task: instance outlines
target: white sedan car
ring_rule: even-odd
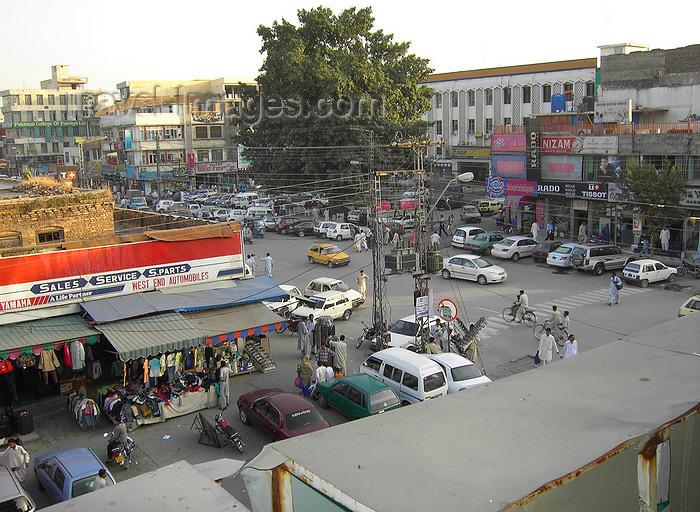
[[[537,242],[531,238],[523,236],[510,236],[492,246],[491,255],[497,257],[506,259],[510,258],[514,261],[518,261],[521,257],[532,256],[533,251],[537,245]]]
[[[492,264],[482,257],[477,255],[469,254],[460,254],[444,259],[444,267],[442,271],[442,277],[447,280],[451,277],[475,281],[482,285],[489,283],[504,282],[507,278],[507,272],[502,267]]]
[[[675,279],[677,274],[677,269],[674,267],[669,267],[659,261],[651,259],[642,259],[630,262],[624,267],[622,277],[628,282],[636,283],[643,287],[647,287],[649,283],[667,280],[672,283]]]
[[[547,257],[546,263],[550,265],[567,268],[569,268],[569,264],[571,255],[573,251],[577,244],[573,243],[566,243],[561,245],[555,250],[549,253]]]
[[[479,368],[476,367],[472,361],[458,354],[452,353],[440,353],[427,355],[427,357],[438,363],[444,371],[446,375],[448,386],[448,394],[454,393],[476,386],[492,382],[490,378],[482,374]]]
[[[287,295],[281,298],[264,301],[261,302],[272,311],[289,318],[289,313],[300,306],[302,302],[306,299],[300,290],[296,286],[281,284],[280,287]]]

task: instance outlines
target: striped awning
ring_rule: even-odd
[[[206,336],[206,344],[216,344],[228,340],[263,333],[286,326],[286,320],[275,313],[261,303],[253,303],[239,306],[179,313],[190,323]]]
[[[99,333],[88,327],[79,314],[43,318],[31,321],[12,324],[0,325],[0,357],[14,359],[23,354],[31,354],[38,355],[45,349],[60,349],[64,343],[78,340],[84,343],[95,344]]]
[[[518,207],[520,204],[524,196],[520,195],[507,195],[505,198],[504,202],[504,206],[507,207]]]
[[[135,318],[96,325],[97,329],[105,335],[107,339],[118,353],[122,361],[144,357],[152,356],[170,351],[174,351],[199,345],[205,343],[205,336],[178,313],[169,312],[145,317]]]

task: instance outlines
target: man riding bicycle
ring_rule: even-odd
[[[568,328],[570,324],[569,312],[565,310],[563,319],[556,305],[552,306],[553,312],[549,319],[544,322],[545,327],[549,327],[552,328],[555,338],[560,339],[565,337],[564,333]]]
[[[529,300],[527,295],[526,295],[524,290],[520,290],[519,294],[516,298],[516,303],[517,309],[515,313],[516,321],[520,324],[523,320],[523,315],[526,311],[529,304]]]

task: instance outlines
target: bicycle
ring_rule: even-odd
[[[505,308],[502,313],[502,316],[505,321],[509,323],[515,321],[516,316],[519,305],[514,302],[512,306]],[[533,309],[527,307],[525,312],[523,314],[522,320],[525,325],[529,327],[533,327],[537,323],[537,319]]]
[[[558,346],[563,347],[565,342],[569,336],[567,329],[552,328],[552,333]],[[533,327],[533,335],[536,340],[540,340],[541,336],[545,331],[547,327],[548,322],[537,324]]]

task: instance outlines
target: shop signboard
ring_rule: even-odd
[[[242,245],[240,231],[231,229],[223,233],[219,230],[207,237],[182,241],[150,240],[139,242],[44,253],[5,258],[0,274],[0,313],[59,306],[116,296],[227,279],[243,275]]]
[[[195,169],[195,174],[205,174],[220,173],[235,172],[237,169],[237,162],[220,162],[218,163],[200,163],[196,164]]]
[[[503,134],[501,135],[494,135],[492,139],[492,150],[495,152],[524,152],[526,148],[526,139],[524,134]]]
[[[542,154],[564,154],[572,152],[572,145],[576,139],[575,137],[542,137],[541,142],[541,150]]]
[[[12,128],[28,128],[51,127],[83,127],[87,125],[86,121],[73,121],[65,120],[63,121],[36,121],[16,122],[12,124]]]
[[[124,133],[125,133],[125,149],[132,149],[132,130],[130,129],[126,129]]]
[[[537,196],[537,182],[533,181],[519,180],[507,180],[505,187],[505,195],[531,196]]]
[[[632,123],[632,99],[627,100],[602,102],[604,101],[595,101],[595,111],[594,115],[595,119],[595,123]]]
[[[700,188],[694,188],[689,187],[685,189],[684,197],[681,199],[680,204],[687,206],[700,207]]]
[[[538,196],[549,196],[573,198],[607,200],[608,198],[608,188],[607,184],[595,182],[582,182],[538,181],[536,189]]]
[[[487,196],[494,197],[505,197],[505,185],[508,180],[504,180],[496,177],[497,178],[488,178],[486,182],[485,193]]]
[[[499,154],[494,154],[492,158],[492,175],[495,177],[521,179],[526,179],[526,162],[525,155]]]
[[[622,188],[616,183],[608,183],[608,201],[621,201],[623,192]]]
[[[550,154],[542,157],[542,165],[541,176],[542,180],[578,181],[582,179],[583,161],[583,156],[567,155],[554,155]]]
[[[577,154],[592,154],[599,155],[618,154],[618,136],[583,136],[581,137],[577,137],[572,143],[571,148],[571,152]]]
[[[491,150],[488,148],[453,148],[450,155],[454,158],[473,159],[486,159],[490,158],[491,154]]]
[[[540,179],[541,157],[541,145],[540,120],[534,117],[526,118],[526,151],[527,173],[527,178],[535,180]]]
[[[572,201],[572,207],[574,210],[587,211],[588,209],[588,202],[589,201],[585,200],[576,199]]]
[[[420,296],[416,297],[415,316],[417,319],[421,318],[425,318],[429,316],[429,295]]]

